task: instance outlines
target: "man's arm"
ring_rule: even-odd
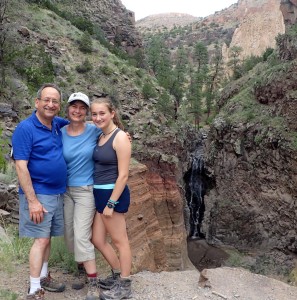
[[[29,161],[23,160],[17,160],[15,161],[16,171],[18,176],[19,182],[25,194],[26,198],[28,202],[30,217],[31,220],[35,223],[41,223],[43,220],[43,216],[44,212],[48,212],[46,210],[41,204],[37,198],[34,190],[33,187],[30,174],[27,166],[28,162]]]

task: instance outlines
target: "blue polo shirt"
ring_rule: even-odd
[[[28,168],[31,178],[34,190],[36,194],[47,194],[51,195],[64,193],[66,191],[67,173],[66,163],[63,156],[62,135],[60,128],[69,123],[69,121],[59,117],[54,117],[51,130],[40,122],[36,116],[36,112],[34,111],[31,116],[19,123],[14,132],[12,138],[14,160],[24,160],[28,161]],[[19,191],[22,195],[24,193],[20,186]]]

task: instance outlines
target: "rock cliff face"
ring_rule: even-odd
[[[239,96],[247,77],[232,84],[223,91],[218,104],[222,112],[212,125],[204,146],[205,154],[205,168],[212,185],[205,196],[205,212],[202,226],[205,233],[207,241],[216,245],[230,245],[242,250],[253,254],[255,260],[267,257],[280,265],[290,271],[294,268],[295,264],[294,258],[297,252],[296,230],[297,200],[296,184],[297,176],[297,163],[296,126],[297,122],[296,81],[297,68],[296,61],[297,55],[294,36],[287,34],[278,39],[278,47],[277,51],[279,58],[286,62],[286,66],[282,65],[276,70],[261,75],[259,82],[253,83],[252,88],[243,95]],[[239,107],[239,102],[231,102],[237,95],[239,100],[252,98],[251,107],[255,107],[249,118],[240,117],[236,118],[235,114],[244,109]],[[289,3],[292,10],[294,3]],[[254,114],[259,115],[255,120]],[[289,17],[284,15],[286,21]]]
[[[229,47],[223,54],[227,62],[228,60],[228,54],[232,46],[240,46],[243,50],[240,57],[247,57],[252,55],[259,56],[268,48],[275,48],[276,43],[275,38],[277,35],[285,32],[285,26],[283,16],[280,7],[280,0],[240,0],[238,3],[235,14],[240,18],[240,22],[237,27],[234,33]]]
[[[162,257],[165,262],[166,269],[171,270],[182,270],[189,266],[189,261],[186,241],[187,237],[186,226],[184,216],[184,205],[183,184],[182,180],[183,176],[183,170],[187,168],[188,161],[187,157],[192,149],[193,139],[195,140],[195,133],[188,130],[184,137],[179,136],[167,131],[157,136],[152,134],[151,137],[143,138],[143,145],[133,152],[133,157],[146,166],[146,171],[139,175],[141,178],[146,177],[146,189],[143,189],[139,184],[133,185],[137,191],[133,192],[135,201],[144,194],[148,187],[151,198],[146,205],[152,205],[149,210],[143,205],[139,205],[137,208],[147,221],[150,217],[152,209],[158,221],[158,225],[153,229],[162,232],[163,245],[161,250],[156,248],[153,254]],[[137,134],[145,134],[140,127]],[[151,244],[159,247],[156,242]]]
[[[297,15],[297,1],[295,0],[281,0],[281,9],[284,19],[286,26],[291,25],[296,23]]]
[[[146,166],[142,164],[136,163],[130,171],[129,186],[131,190],[131,195],[132,203],[127,218],[128,230],[134,257],[133,264],[138,271],[146,269],[154,271],[167,270],[181,270],[190,264],[187,255],[185,239],[185,230],[183,217],[181,196],[177,187],[175,177],[170,176],[171,170],[166,170],[166,166],[162,171],[165,173],[163,179],[157,170],[151,171],[153,166]]]
[[[253,95],[258,109],[264,114],[268,113],[267,125],[261,121],[239,122],[230,122],[225,117],[216,119],[211,128],[208,139],[205,145],[206,160],[205,164],[209,176],[215,183],[215,188],[211,189],[205,197],[205,217],[203,225],[209,241],[231,245],[244,250],[253,249],[253,251],[268,251],[278,250],[279,252],[293,255],[297,253],[297,228],[296,224],[297,206],[297,149],[295,136],[297,119],[296,84],[297,66],[293,61],[286,69],[281,69],[272,76],[260,84],[255,84]],[[237,94],[237,87],[233,86],[225,93],[225,100]],[[235,108],[230,106],[230,116]],[[274,122],[282,122],[278,125],[273,125]],[[220,105],[224,107],[225,102]]]
[[[235,4],[231,5],[230,7],[216,13],[205,18],[194,26],[194,30],[200,31],[201,22],[208,25],[216,23],[224,29],[225,37],[219,37],[223,40],[227,41],[227,46],[223,46],[223,56],[225,61],[228,62],[228,57],[229,49],[234,46],[240,46],[243,50],[240,57],[244,58],[253,55],[259,56],[268,48],[275,48],[275,37],[279,34],[285,32],[285,27],[283,15],[280,8],[281,4],[281,0],[240,0]],[[290,3],[288,10],[291,12],[293,4]],[[229,36],[232,32],[232,37],[229,44]],[[289,0],[285,2],[291,2]]]

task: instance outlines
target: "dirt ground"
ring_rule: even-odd
[[[243,269],[223,267],[225,268],[204,269],[200,274],[197,270],[153,273],[146,271],[141,272],[133,275],[133,300],[194,300],[218,300],[222,299],[235,300],[297,300],[297,288],[284,283],[280,281],[263,276],[251,273]],[[0,290],[6,289],[14,292],[19,295],[18,299],[24,299],[28,288],[28,278],[29,270],[27,265],[18,265],[14,267],[15,273],[9,275],[0,267]],[[66,283],[66,290],[62,293],[46,293],[46,300],[61,300],[65,299],[84,300],[87,292],[87,288],[77,291],[71,289],[71,283],[74,275],[66,274],[60,270],[51,270],[52,277]]]

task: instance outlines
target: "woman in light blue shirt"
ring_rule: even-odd
[[[63,153],[67,166],[67,190],[64,196],[64,206],[65,238],[66,244],[70,252],[74,253],[75,260],[78,264],[80,273],[84,274],[84,268],[87,275],[89,287],[86,300],[92,300],[99,299],[99,293],[97,287],[97,276],[94,245],[91,243],[93,219],[95,214],[95,205],[93,193],[93,181],[94,163],[92,158],[92,154],[101,130],[92,124],[85,123],[90,104],[89,99],[85,94],[79,92],[71,95],[68,100],[68,104],[67,113],[70,124],[62,128],[63,146]],[[108,261],[113,269],[117,269],[121,266],[115,253],[113,259]],[[85,276],[81,276],[81,280],[71,285],[75,289],[80,289],[84,286]]]

